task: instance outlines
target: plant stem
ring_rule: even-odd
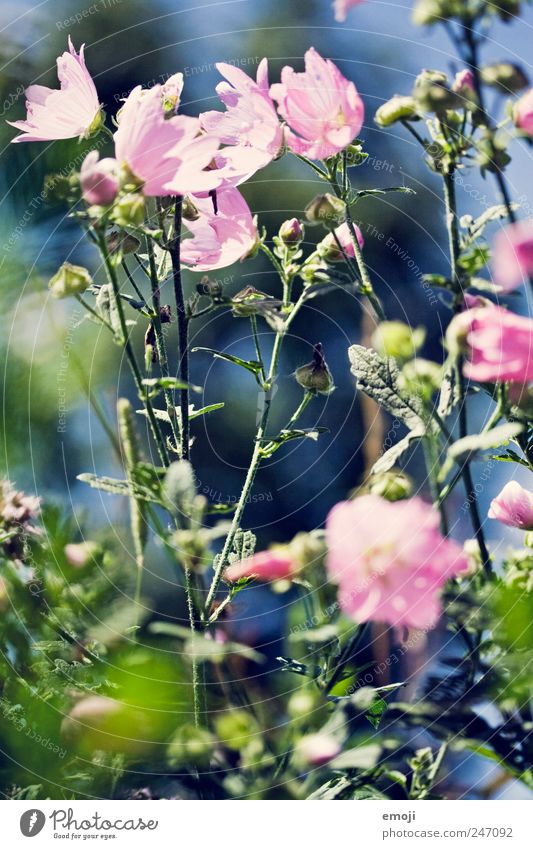
[[[184,564],[185,586],[190,628],[193,641],[191,654],[192,674],[194,721],[197,727],[200,723],[200,681],[198,665],[196,657],[196,647],[194,643],[196,632],[195,608],[192,584],[192,576],[190,568]]]
[[[176,197],[175,201],[174,224],[174,232],[172,241],[169,249],[172,263],[174,291],[176,304],[178,329],[178,377],[185,384],[189,384],[188,320],[186,309],[181,271],[180,249],[181,245],[182,201],[182,197]],[[190,455],[189,391],[187,387],[180,390],[181,430],[181,458],[188,460]]]
[[[252,330],[257,360],[261,365],[261,376],[263,381],[265,381],[266,377],[262,356],[258,334],[257,325],[257,319],[255,315],[250,315],[250,322]]]
[[[147,235],[146,240],[152,291],[152,300],[153,312],[152,325],[155,333],[157,357],[162,377],[169,377],[169,371],[167,351],[161,320],[160,293],[158,275],[151,238]],[[163,393],[173,435],[175,449],[178,453],[181,437],[172,390],[164,388]]]
[[[106,267],[108,278],[111,284],[122,335],[124,351],[130,366],[138,395],[146,409],[147,415],[160,458],[163,465],[168,465],[169,461],[168,455],[159,424],[155,416],[152,404],[147,391],[142,382],[142,376],[132,347],[128,328],[120,295],[120,288],[116,270],[110,258],[104,236],[98,231],[97,239]]]
[[[462,301],[462,295],[457,267],[460,250],[460,244],[457,217],[455,186],[453,178],[453,171],[443,174],[444,186],[445,212],[450,254],[450,270],[452,282]],[[491,574],[492,570],[489,552],[486,545],[475,491],[472,478],[469,461],[465,460],[461,470],[465,486],[471,521],[479,548],[483,565],[487,574]],[[460,357],[456,365],[456,377],[458,393],[459,423],[460,438],[464,438],[468,431],[465,385]],[[456,309],[461,308],[458,302]]]

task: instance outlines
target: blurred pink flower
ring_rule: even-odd
[[[306,766],[320,767],[328,763],[340,754],[342,748],[338,740],[331,734],[324,732],[319,732],[306,735],[299,740],[295,748],[295,758],[296,762]]]
[[[339,503],[329,513],[326,523],[326,541],[328,549],[326,564],[330,579],[339,585],[338,599],[342,610],[357,622],[378,621],[418,628],[429,628],[435,625],[441,611],[439,592],[447,579],[467,568],[467,561],[461,546],[440,535],[438,512],[418,497],[392,503],[376,495],[365,495],[354,500]]]
[[[514,117],[515,125],[524,132],[533,137],[533,88],[532,88],[519,98],[514,107]]]
[[[503,488],[497,497],[492,500],[488,513],[489,518],[495,519],[506,525],[528,531],[533,530],[533,494],[526,490],[517,481],[510,481]]]
[[[181,247],[181,258],[183,263],[194,271],[208,271],[228,266],[244,258],[254,247],[258,238],[257,229],[248,205],[237,189],[231,188],[216,193],[216,214],[212,196],[194,198],[194,204],[200,214],[198,220],[186,222],[187,229],[191,232],[193,238],[184,238]]]
[[[348,257],[355,258],[355,251],[351,231],[347,222],[345,222],[334,230],[335,236],[330,232],[317,247],[319,254],[330,262],[341,261],[344,259],[344,254]],[[360,248],[362,249],[364,245],[364,238],[359,227],[354,224],[354,228]],[[339,247],[339,242],[342,248],[342,252]]]
[[[87,136],[98,127],[100,119],[100,105],[94,82],[86,67],[84,57],[84,44],[77,55],[69,35],[68,44],[69,50],[57,58],[57,71],[61,89],[56,90],[40,85],[32,85],[26,89],[26,97],[27,119],[8,123],[23,132],[11,141],[15,142],[46,141]]]
[[[508,381],[527,383],[533,380],[533,319],[519,316],[500,307],[495,306],[490,308],[480,308],[467,310],[456,316],[449,325],[446,335],[448,344],[451,349],[458,346],[466,351],[466,359],[463,370],[466,377],[481,382],[503,382]]]
[[[286,66],[282,69],[281,83],[272,85],[269,93],[278,103],[278,110],[289,126],[286,130],[286,141],[293,152],[314,159],[324,159],[341,151],[351,142],[361,129],[364,117],[364,106],[353,82],[347,80],[332,61],[323,59],[313,47],[305,53],[305,72],[297,74],[292,67]]]
[[[181,195],[190,192],[210,191],[221,183],[215,171],[204,171],[210,165],[218,147],[218,139],[200,135],[200,125],[198,119],[182,115],[165,116],[162,87],[157,85],[145,90],[138,86],[132,90],[119,113],[119,126],[114,135],[116,158],[121,165],[126,164],[134,177],[142,183],[142,190],[145,196],[158,196]]]
[[[247,162],[242,166],[249,175],[265,166],[280,153],[283,143],[283,132],[272,100],[269,95],[268,72],[267,59],[263,59],[258,66],[256,83],[240,69],[225,63],[217,63],[217,68],[227,82],[220,82],[216,89],[220,99],[226,107],[226,112],[210,111],[200,114],[200,122],[205,132],[218,138],[220,142],[235,148],[234,158],[237,162],[248,153]]]
[[[335,15],[335,20],[339,22],[345,22],[347,15],[351,8],[361,4],[365,0],[334,0],[333,4]]]
[[[88,153],[80,168],[80,180],[83,198],[87,203],[104,206],[113,203],[118,191],[119,183],[119,166],[117,160],[113,158],[105,158],[100,161],[98,151],[94,150]]]
[[[261,581],[268,582],[292,578],[299,569],[285,548],[280,547],[257,553],[248,559],[228,566],[224,574],[225,581],[234,583],[244,577],[255,578]]]
[[[473,72],[469,69],[465,69],[456,73],[452,86],[452,90],[457,93],[475,92],[474,79]]]
[[[525,278],[533,274],[533,220],[515,222],[507,226],[497,233],[493,243],[492,267],[494,282],[500,286],[505,293],[512,291],[522,284]]]

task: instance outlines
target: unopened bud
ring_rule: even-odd
[[[429,400],[436,391],[440,388],[442,381],[442,368],[436,363],[420,357],[418,357],[404,364],[399,380],[400,388],[404,389],[410,394],[418,395],[425,399]]]
[[[117,231],[115,230],[110,233],[106,240],[109,252],[112,254],[120,254],[125,255],[135,253],[140,247],[140,241],[134,236],[124,231]]]
[[[419,120],[416,101],[412,96],[407,96],[395,95],[379,107],[374,116],[375,123],[382,127],[388,127],[401,120]]]
[[[287,714],[293,719],[304,719],[310,717],[317,705],[317,700],[314,694],[309,690],[302,689],[297,691],[291,695],[287,707]]]
[[[255,736],[259,734],[259,729],[255,720],[252,715],[245,711],[238,709],[224,714],[218,717],[215,721],[215,728],[217,736],[223,746],[230,750],[239,751],[246,748],[253,740]]]
[[[506,94],[518,91],[528,86],[529,82],[527,77],[521,67],[511,62],[500,62],[487,65],[481,69],[481,73],[482,81],[487,85],[496,88]]]
[[[53,296],[59,299],[65,298],[72,295],[78,295],[84,292],[92,285],[93,281],[89,271],[83,267],[74,265],[65,261],[49,282],[49,288]]]
[[[197,221],[200,217],[200,213],[198,209],[193,202],[189,196],[184,196],[182,203],[182,216],[184,220],[189,221]]]
[[[434,112],[438,114],[461,106],[461,100],[459,96],[449,88],[447,77],[443,72],[431,70],[425,70],[420,73],[416,79],[413,91],[413,95],[418,107],[425,112]]]
[[[296,218],[285,221],[281,226],[279,232],[279,237],[284,244],[291,247],[299,246],[304,237],[304,228],[300,221]]]
[[[116,203],[113,212],[113,219],[119,226],[126,227],[138,227],[142,226],[145,216],[145,203],[143,195],[139,193],[128,193],[121,196]]]
[[[334,388],[333,379],[323,355],[323,349],[321,343],[317,343],[314,347],[313,356],[313,360],[309,363],[297,369],[295,373],[295,377],[298,383],[306,390],[323,394],[329,394]]]
[[[161,88],[163,110],[166,117],[171,117],[177,113],[184,84],[184,78],[182,73],[178,72],[170,77]]]
[[[223,291],[223,287],[221,282],[216,280],[212,281],[206,274],[196,286],[196,290],[199,295],[201,295],[212,298],[214,300],[218,300],[221,298]]]
[[[403,472],[396,470],[391,470],[380,474],[371,475],[365,488],[365,492],[380,496],[391,502],[393,502],[411,497],[413,487],[411,479]]]
[[[299,740],[295,748],[294,754],[296,763],[303,767],[317,767],[325,765],[335,758],[341,752],[341,745],[333,735],[321,732],[307,735]]]
[[[315,197],[305,208],[305,214],[307,219],[311,224],[330,223],[337,223],[342,221],[345,216],[346,207],[344,202],[330,193],[326,193]]]
[[[413,329],[399,321],[384,321],[379,324],[372,336],[372,344],[375,350],[383,357],[392,357],[402,361],[410,360],[425,341],[425,329],[421,327]]]
[[[92,562],[101,552],[101,548],[96,542],[90,541],[85,541],[80,543],[70,543],[65,546],[64,550],[65,556],[69,564],[76,569],[82,569]]]

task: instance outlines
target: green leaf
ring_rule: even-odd
[[[437,411],[440,417],[445,419],[450,415],[459,400],[459,395],[456,384],[454,367],[451,365],[445,371],[442,380]]]
[[[472,247],[463,253],[458,260],[458,266],[470,277],[475,275],[484,268],[486,267],[490,256],[490,252],[488,246],[484,245],[482,246],[478,245]]]
[[[423,283],[433,286],[445,288],[452,288],[452,281],[447,277],[443,275],[439,274],[424,274],[422,278]]]
[[[470,435],[458,440],[452,444],[448,450],[448,457],[455,462],[471,459],[478,452],[497,447],[507,443],[523,431],[524,427],[523,423],[506,423],[490,430],[477,434]]]
[[[395,466],[402,455],[411,447],[412,443],[417,441],[424,436],[426,432],[426,428],[422,425],[414,429],[387,450],[382,455],[374,464],[371,471],[372,474],[381,474],[388,471]]]
[[[528,462],[511,449],[507,449],[506,454],[500,455],[491,455],[491,459],[493,459],[502,462],[514,462],[523,466],[528,469],[530,468]]]
[[[359,345],[352,345],[348,352],[351,364],[351,370],[355,377],[359,388],[376,401],[391,415],[400,419],[411,430],[421,431],[425,432],[424,412],[422,402],[415,397],[404,396],[400,390],[398,381],[400,373],[395,361],[391,358],[385,360],[373,350]]]
[[[493,221],[507,218],[508,212],[507,207],[503,204],[497,204],[486,209],[478,218],[474,219],[468,215],[463,216],[460,220],[461,226],[469,231],[470,238],[474,239],[481,236],[487,224]],[[514,202],[511,207],[516,211],[520,206]]]
[[[153,397],[161,391],[165,389],[176,390],[188,389],[194,392],[198,393],[202,392],[202,387],[186,383],[170,376],[163,376],[165,377],[146,378],[142,381],[143,385],[153,390],[150,396]]]
[[[127,481],[104,476],[99,476],[89,473],[84,473],[77,476],[77,479],[86,483],[93,488],[113,494],[129,497],[133,496],[148,502],[157,503],[161,504],[161,500],[151,487],[138,482],[136,479],[131,484]]]
[[[224,407],[224,402],[218,402],[196,409],[193,404],[189,406],[189,420],[192,420],[220,409]],[[157,419],[163,421],[168,424],[170,424],[170,416],[166,410],[158,409],[154,408],[154,414]],[[139,415],[148,416],[145,408],[136,410]],[[181,414],[181,411],[179,407],[175,407],[175,411],[178,418]]]
[[[365,197],[378,196],[385,195],[389,193],[402,193],[412,195],[416,195],[416,191],[406,186],[401,186],[397,187],[390,187],[379,189],[380,188],[369,189],[365,189],[353,192],[350,196],[349,200],[351,204],[353,204]]]
[[[197,347],[192,349],[192,353],[199,352],[204,352],[211,353],[216,358],[221,359],[241,367],[253,373],[256,377],[261,373],[262,365],[259,361],[253,360],[244,360],[238,357],[206,347]]]
[[[163,498],[170,512],[177,514],[182,514],[189,515],[191,504],[196,494],[196,488],[194,471],[192,466],[188,460],[179,460],[170,464],[167,470],[163,484]]]

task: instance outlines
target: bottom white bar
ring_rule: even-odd
[[[46,847],[77,844],[140,847],[203,849],[209,846],[217,849],[270,849],[274,846],[285,849],[298,846],[310,849],[341,846],[345,849],[408,846],[412,849],[434,847],[508,847],[514,849],[530,849],[533,845],[533,801],[455,801],[387,802],[375,801],[313,802],[306,803],[279,801],[92,801],[4,801],[0,803],[1,843],[7,848],[25,846]]]

